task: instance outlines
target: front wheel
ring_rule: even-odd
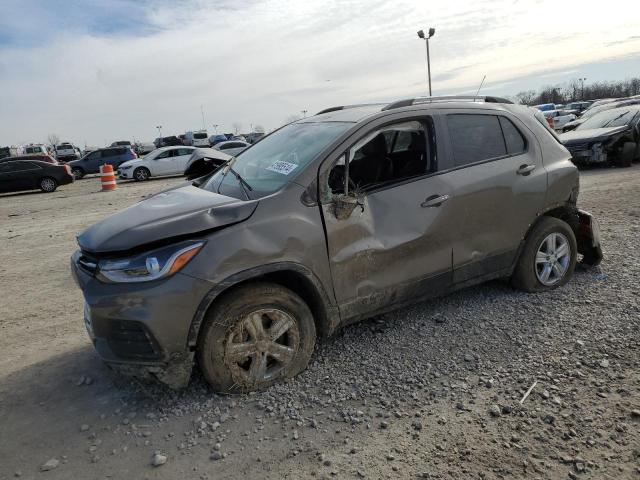
[[[50,177],[45,177],[41,179],[39,183],[39,187],[42,191],[46,193],[50,193],[55,191],[58,185],[57,181],[54,179]]]
[[[227,393],[244,392],[265,388],[283,379],[295,376],[307,367],[314,348],[316,334],[313,316],[307,304],[295,293],[277,284],[263,283],[254,283],[242,286],[221,298],[208,313],[199,336],[197,352],[199,364],[205,378],[216,391]]]
[[[148,180],[150,176],[150,172],[147,168],[143,167],[139,167],[134,170],[133,175],[134,179],[137,181],[144,181]]]
[[[566,284],[572,276],[575,267],[577,256],[577,243],[574,233],[569,225],[564,221],[551,217],[543,217],[528,235],[511,280],[513,285],[517,288],[529,292],[540,292],[550,290]]]

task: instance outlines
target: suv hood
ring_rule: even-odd
[[[78,243],[82,250],[91,253],[109,253],[125,251],[148,244],[173,238],[203,232],[242,221],[248,218],[256,208],[258,201],[244,201],[203,190],[191,185],[160,193],[127,208],[90,227],[78,236]]]
[[[560,135],[561,142],[566,145],[574,143],[595,142],[604,141],[617,134],[622,133],[627,130],[628,126],[611,127],[582,130],[574,130]]]

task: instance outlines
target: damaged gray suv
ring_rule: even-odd
[[[152,376],[176,389],[188,383],[195,362],[214,389],[222,392],[245,391],[262,388],[303,371],[310,360],[317,337],[329,335],[342,326],[404,305],[492,279],[509,278],[516,288],[539,293],[563,285],[571,278],[579,253],[584,263],[595,265],[602,259],[597,226],[589,214],[576,208],[580,179],[567,151],[531,109],[492,97],[446,97],[405,100],[386,105],[337,106],[280,128],[206,176],[148,198],[88,228],[78,238],[80,249],[72,257],[72,272],[85,298],[84,321],[96,350],[108,365],[129,375]]]

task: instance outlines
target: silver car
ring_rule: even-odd
[[[227,141],[216,144],[213,148],[222,152],[229,155],[234,156],[238,154],[250,146],[252,145],[248,142],[237,140]]]

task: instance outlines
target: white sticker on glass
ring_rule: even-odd
[[[284,175],[288,175],[298,166],[295,164],[283,161],[276,161],[270,166],[265,169],[276,172]]]

